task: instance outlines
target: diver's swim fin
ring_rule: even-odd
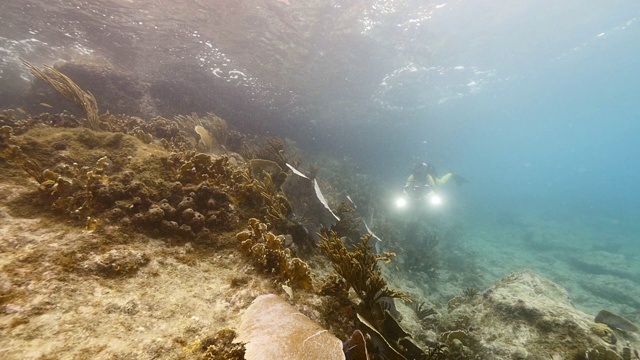
[[[427,181],[429,186],[434,187],[435,187],[436,183],[434,180],[434,179],[429,173],[427,176]]]
[[[455,181],[458,186],[464,185],[465,183],[469,182],[468,180],[458,175],[453,174],[453,180]]]
[[[437,179],[437,184],[440,185],[446,184],[451,178],[453,175],[452,173],[448,173],[444,175],[441,178]]]

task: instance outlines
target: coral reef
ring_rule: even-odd
[[[362,236],[359,244],[355,246],[354,251],[349,251],[334,231],[321,236],[322,240],[319,244],[331,260],[333,268],[356,293],[361,301],[357,316],[359,329],[367,335],[369,352],[374,358],[409,359],[443,359],[447,352],[445,346],[432,342],[426,351],[420,348],[398,322],[399,315],[392,299],[397,298],[410,302],[409,297],[401,292],[388,288],[378,265],[379,261],[389,262],[394,255],[390,253],[380,255],[371,253],[373,246],[369,244],[371,234]],[[326,288],[346,292],[345,287],[340,286],[340,282],[334,282],[335,286]]]
[[[88,120],[65,113],[32,116],[23,111],[5,111],[0,117],[0,150],[2,177],[13,181],[34,180],[33,191],[21,193],[19,202],[34,204],[39,212],[51,210],[84,227],[87,241],[48,257],[48,262],[66,278],[84,277],[108,284],[132,280],[162,276],[162,268],[169,264],[179,269],[222,260],[202,255],[210,253],[212,240],[228,239],[229,231],[237,232],[244,220],[255,214],[263,219],[250,218],[248,230],[236,234],[240,250],[253,260],[256,267],[285,284],[308,290],[313,289],[310,266],[295,256],[297,239],[307,238],[316,234],[300,225],[307,220],[320,223],[329,229],[337,219],[322,194],[317,180],[306,178],[306,190],[322,216],[316,218],[313,212],[303,212],[301,219],[293,216],[292,205],[281,189],[287,177],[283,170],[300,162],[291,145],[279,138],[259,138],[253,144],[255,151],[248,167],[239,156],[226,152],[224,142],[234,137],[223,120],[211,114],[201,117],[194,114],[172,120],[158,117],[148,120],[132,116],[104,114],[98,116],[97,109],[89,100],[90,95],[69,80],[66,91],[76,91],[74,102],[84,109]],[[377,265],[378,261],[389,261],[392,254],[376,255],[370,253],[369,237],[363,238],[347,261],[360,262],[355,277],[333,278],[332,284],[323,288],[324,297],[317,299],[312,313],[335,319],[332,324],[340,335],[354,333],[356,307],[349,298],[348,287],[353,287],[362,299],[363,306],[382,315],[374,324],[385,337],[400,328],[392,317],[397,315],[392,298],[405,298],[402,293],[388,289]],[[236,335],[226,329],[187,348],[201,351],[204,358],[242,358],[242,347],[230,344]],[[141,301],[128,299],[125,306],[108,306],[106,313],[134,315],[147,310]],[[245,292],[256,280],[234,274],[226,282],[237,292]],[[153,253],[135,239],[152,239],[162,250]],[[19,292],[10,287],[0,293],[2,302],[10,301]],[[400,337],[393,335],[394,348],[411,341],[403,330]],[[46,73],[55,81],[64,82],[68,77],[47,68]],[[150,346],[150,353],[158,354],[169,344]],[[25,263],[36,261],[41,252],[24,258]],[[235,249],[224,249],[240,264],[241,259],[233,256]],[[313,292],[304,292],[302,297],[318,297]],[[24,173],[6,172],[19,167]],[[343,225],[351,227],[355,222],[345,221]],[[106,241],[108,233],[118,238]],[[155,254],[171,255],[168,260]],[[366,342],[361,333],[359,345]],[[355,228],[351,228],[352,236],[356,236]],[[323,224],[325,214],[330,220]],[[187,341],[175,340],[185,346]],[[302,344],[309,345],[307,336]],[[153,236],[144,237],[138,231]]]
[[[99,116],[95,99],[90,93],[85,92],[65,75],[49,66],[41,71],[25,61],[32,73],[52,85],[54,89],[84,109],[87,116],[87,127],[109,131],[109,133],[77,132],[61,130],[52,135],[38,132],[44,126],[65,127],[83,124],[70,115],[54,116],[46,114],[34,117],[25,113],[26,119],[19,119],[14,112],[4,111],[1,120],[3,125],[0,142],[0,155],[9,162],[19,165],[29,176],[38,182],[42,200],[51,204],[52,208],[80,220],[90,222],[93,229],[103,220],[150,229],[161,229],[166,233],[205,237],[208,232],[236,228],[239,223],[239,211],[233,204],[236,199],[242,200],[248,191],[246,170],[231,164],[227,156],[216,157],[198,153],[193,149],[199,145],[185,132],[180,130],[179,123],[186,127],[187,120],[178,123],[158,117],[148,122],[136,117],[106,114]],[[195,123],[190,134],[202,143],[212,143],[212,139],[205,140],[205,136],[216,137],[216,142],[223,143],[228,129],[226,122],[212,113],[200,119],[196,114],[183,118]],[[164,149],[172,154],[163,153],[154,148],[152,142],[159,140]],[[151,146],[143,150],[133,138]],[[23,136],[19,139],[15,137],[15,131]]]
[[[322,240],[318,245],[327,255],[331,259],[333,268],[355,291],[362,301],[365,308],[371,310],[377,300],[383,297],[398,298],[411,302],[407,295],[395,290],[389,289],[386,282],[383,278],[377,263],[381,261],[388,262],[396,255],[387,252],[383,255],[373,254],[371,251],[373,247],[369,242],[372,236],[368,234],[361,237],[360,243],[355,247],[354,251],[349,251],[334,231],[321,236]]]
[[[190,115],[178,115],[174,117],[175,122],[180,126],[180,128],[193,138],[198,139],[197,145],[201,150],[210,152],[215,150],[219,151],[227,144],[227,140],[229,136],[229,127],[225,120],[212,113],[208,113],[203,117],[198,116],[195,112]]]
[[[46,127],[35,127],[19,136],[13,136],[11,126],[5,125],[2,129],[0,156],[10,163],[18,165],[39,184],[37,193],[32,194],[38,203],[48,203],[52,209],[86,223],[91,216],[92,226],[102,223],[117,223],[123,225],[134,225],[139,229],[194,237],[205,238],[212,232],[234,229],[239,225],[241,199],[248,193],[247,170],[231,164],[230,158],[224,155],[218,157],[193,151],[177,151],[173,145],[168,146],[175,152],[169,153],[153,144],[145,144],[139,140],[139,136],[108,132],[95,132],[88,130],[61,128],[55,132],[47,131]],[[179,139],[183,136],[164,123],[163,119],[156,119],[146,130],[162,133],[166,130],[165,136],[177,135]],[[135,125],[138,121],[113,123],[118,126]],[[185,144],[181,139],[172,144]]]
[[[477,297],[477,289],[470,287],[449,302],[450,315],[438,315],[434,309],[419,301],[396,308],[394,298],[409,300],[403,293],[389,288],[378,262],[390,262],[393,253],[373,253],[371,234],[362,237],[361,214],[373,206],[371,180],[347,168],[334,172],[329,179],[316,179],[317,168],[299,176],[291,165],[297,166],[301,160],[290,142],[279,138],[250,137],[231,130],[227,123],[213,114],[148,119],[107,113],[98,116],[95,99],[59,71],[32,68],[84,110],[86,119],[68,113],[30,115],[20,108],[0,113],[0,178],[34,190],[11,201],[30,204],[32,210],[63,215],[66,223],[83,226],[85,235],[68,248],[55,240],[2,268],[10,270],[12,279],[0,278],[0,304],[7,317],[19,312],[4,328],[16,337],[29,338],[23,329],[30,319],[19,307],[28,307],[33,289],[46,282],[53,282],[50,298],[29,310],[31,313],[46,312],[59,305],[61,289],[76,294],[66,281],[75,279],[93,281],[86,297],[88,306],[78,311],[78,314],[105,313],[112,316],[149,316],[166,298],[153,303],[132,298],[114,302],[116,283],[145,287],[149,279],[174,280],[178,274],[198,273],[190,287],[210,308],[224,309],[214,316],[223,317],[215,328],[227,327],[233,315],[220,315],[223,310],[236,315],[259,292],[272,292],[274,284],[313,290],[310,266],[295,255],[302,254],[300,243],[315,249],[313,242],[307,241],[324,227],[335,231],[322,235],[320,246],[331,260],[334,272],[327,278],[317,294],[306,290],[296,297],[298,311],[320,319],[327,330],[314,326],[314,333],[288,335],[305,345],[330,331],[342,339],[351,337],[341,348],[350,358],[380,358],[413,359],[530,358],[638,358],[624,333],[638,331],[636,326],[612,314],[599,314],[595,319],[611,325],[585,320],[563,302],[558,309],[537,303],[559,292],[541,280],[525,276],[513,277],[532,286],[521,293],[536,295],[523,301],[512,301],[509,292],[501,290],[514,280],[512,277]],[[414,223],[377,223],[376,231],[391,234],[404,261],[397,267],[427,275],[431,281],[438,279],[440,237],[431,228],[413,227]],[[184,351],[206,359],[239,359],[245,357],[243,345],[233,342],[237,338],[233,330],[226,328],[189,345],[180,336],[163,344],[149,346],[149,357],[157,357],[171,342],[181,343],[176,358],[185,357]],[[342,201],[334,215],[319,189],[329,189],[329,201],[344,189],[355,202]],[[45,258],[40,282],[27,283],[27,274],[48,250],[52,253]],[[211,279],[205,274],[224,269],[223,281],[216,282],[215,288],[231,289],[226,292],[216,292],[216,299],[210,297]],[[2,244],[4,249],[36,247],[40,239],[25,241],[21,237]],[[297,178],[306,186],[304,191],[285,193],[282,185]],[[326,270],[319,257],[304,257],[319,273]],[[113,305],[92,309],[108,291]],[[256,276],[253,271],[246,271],[247,258],[266,276]],[[276,307],[257,305],[259,319]],[[54,315],[62,318],[70,313],[68,304]],[[282,328],[265,323],[267,335]],[[155,253],[141,242],[154,242],[159,249]],[[235,241],[241,245],[226,248],[216,246],[220,241],[227,245]],[[242,150],[248,162],[227,149]],[[414,330],[419,328],[418,318],[426,331],[420,335]],[[179,315],[189,320],[194,308]],[[185,330],[191,340],[196,327]],[[171,298],[176,304],[184,304],[184,298]],[[310,203],[324,213],[318,216]],[[89,356],[99,357],[101,347]],[[248,230],[239,231],[248,220]]]
[[[238,152],[246,159],[261,159],[275,162],[282,169],[286,168],[286,163],[296,167],[301,163],[301,159],[296,150],[295,149],[291,149],[292,155],[287,154],[288,147],[292,148],[292,146],[288,146],[282,138],[276,137],[265,137],[267,138],[257,139],[251,142],[244,143],[242,149]]]
[[[252,258],[257,265],[266,272],[271,273],[286,284],[299,287],[310,291],[313,287],[309,266],[300,259],[292,256],[291,249],[285,247],[285,237],[281,235],[275,235],[268,231],[268,225],[252,217],[249,221],[249,229],[241,232],[236,235],[236,239],[240,244],[241,251]]]

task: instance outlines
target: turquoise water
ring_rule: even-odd
[[[639,6],[633,2],[608,3],[593,1],[576,3],[526,2],[518,4],[482,1],[471,4],[456,3],[438,23],[445,27],[449,42],[433,56],[442,63],[440,82],[427,80],[421,85],[432,91],[422,97],[411,91],[412,100],[402,103],[403,109],[387,113],[387,121],[397,123],[393,140],[386,139],[372,151],[376,160],[388,159],[379,166],[390,187],[394,180],[400,185],[414,162],[430,161],[441,170],[460,174],[471,181],[462,187],[447,184],[446,189],[453,201],[447,215],[456,225],[464,228],[455,246],[464,248],[487,284],[521,268],[530,268],[565,287],[577,308],[593,315],[604,307],[640,322],[640,192],[636,190],[640,176],[639,103],[640,57],[632,45],[640,42]],[[441,90],[432,98],[434,86]]]

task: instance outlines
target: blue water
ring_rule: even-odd
[[[581,310],[594,313],[603,307],[612,308],[634,319],[638,319],[640,289],[637,282],[640,278],[640,192],[637,188],[640,177],[640,56],[634,44],[640,43],[640,4],[631,1],[605,2],[600,1],[574,2],[533,1],[529,2],[481,1],[451,3],[449,11],[433,18],[446,42],[429,60],[442,67],[441,76],[412,87],[413,102],[396,102],[403,105],[381,116],[381,121],[395,124],[392,129],[381,125],[383,136],[373,137],[372,167],[377,167],[388,185],[401,184],[414,162],[427,161],[434,163],[441,172],[454,171],[470,181],[461,188],[448,183],[443,191],[449,193],[453,210],[447,213],[451,221],[468,228],[462,239],[491,281],[519,268],[531,268],[564,286]],[[419,87],[440,89],[422,97],[415,95]]]
[[[438,23],[446,26],[453,36],[451,47],[445,49],[443,62],[494,71],[478,91],[411,113],[405,118],[400,110],[395,116],[409,124],[397,144],[384,150],[395,153],[393,159],[400,160],[398,153],[431,161],[446,169],[458,172],[471,181],[465,195],[469,201],[494,207],[520,205],[524,202],[547,211],[565,207],[600,208],[604,211],[619,211],[624,218],[636,214],[640,198],[640,192],[634,190],[640,175],[640,132],[638,96],[640,92],[640,56],[631,45],[640,42],[640,25],[634,17],[640,14],[640,8],[636,2],[616,2],[616,6],[603,2],[574,3],[540,2],[507,2],[483,1],[470,4],[457,3]]]

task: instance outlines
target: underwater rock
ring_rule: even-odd
[[[91,272],[107,277],[122,276],[129,275],[136,272],[140,268],[148,263],[150,259],[148,255],[143,252],[122,248],[116,248],[101,254],[92,254],[87,261],[82,264],[82,268]]]
[[[613,347],[615,351],[622,351],[592,332],[593,317],[574,308],[565,289],[529,270],[524,270],[510,274],[497,282],[480,296],[463,302],[451,309],[450,314],[443,319],[440,326],[445,331],[467,330],[465,337],[452,336],[448,341],[453,346],[453,340],[458,340],[471,349],[475,357],[497,359],[512,359],[524,349],[530,354],[536,354],[537,358],[584,358],[585,351],[600,346]],[[631,344],[637,348],[639,344]]]
[[[621,316],[611,312],[607,310],[602,310],[595,316],[595,322],[608,325],[609,327],[624,331],[631,332],[639,332],[640,330],[637,326],[628,320]]]
[[[626,360],[622,356],[618,354],[613,350],[609,349],[602,345],[595,346],[596,347],[585,352],[586,359],[591,360]]]
[[[617,341],[617,339],[613,331],[610,327],[605,324],[601,323],[596,323],[591,326],[591,331],[595,334],[600,337],[606,342],[611,344],[615,344]]]
[[[246,351],[245,356],[246,360],[271,360],[324,359],[346,359],[342,349],[342,342],[336,337],[301,313],[295,308],[274,294],[259,295],[247,309],[242,317],[235,342],[245,343]]]

